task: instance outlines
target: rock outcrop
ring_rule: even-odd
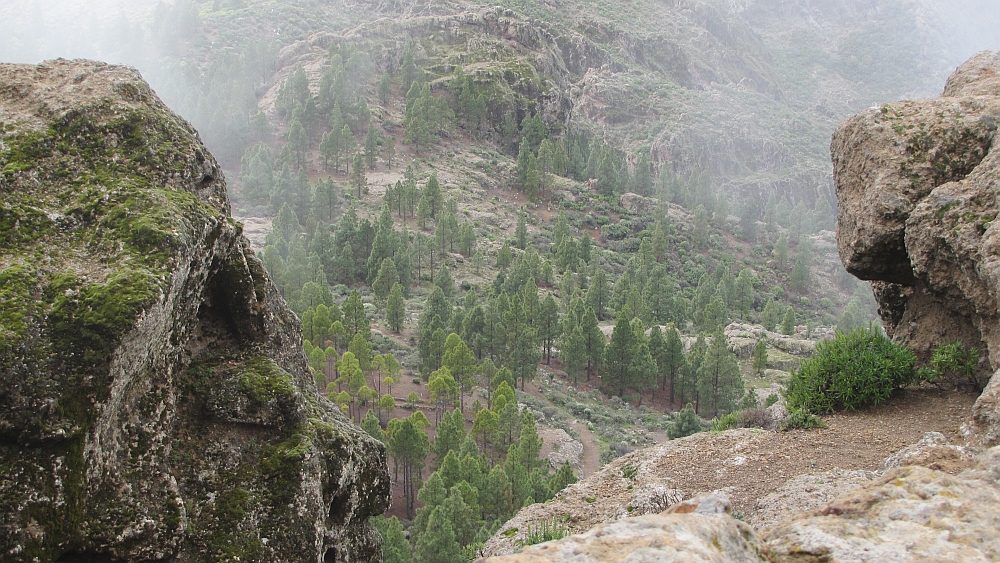
[[[299,322],[283,302],[230,215],[223,174],[190,125],[168,110],[134,69],[91,62],[57,60],[38,65],[0,65],[0,503],[0,559],[7,561],[322,561],[377,561],[380,557],[379,537],[366,521],[388,505],[389,481],[384,447],[352,425],[335,406],[318,394],[302,353]]]
[[[821,508],[785,521],[762,535],[771,550],[775,561],[782,563],[826,561],[841,563],[859,563],[873,561],[923,562],[937,561],[987,562],[1000,559],[1000,524],[996,517],[996,508],[1000,503],[1000,448],[988,450],[975,467],[956,476],[940,471],[918,466],[909,466],[890,470],[879,479],[848,494]]]
[[[649,562],[667,561],[677,563],[765,563],[769,561],[767,548],[748,525],[733,518],[730,513],[728,500],[724,495],[710,494],[678,504],[661,514],[650,514],[598,526],[586,533],[527,548],[520,553],[488,559],[489,563],[522,563],[553,562],[595,563],[616,561]]]
[[[800,477],[764,500],[774,505],[760,523],[763,533],[731,517],[727,496],[715,492],[677,503],[660,514],[646,514],[603,523],[582,534],[523,549],[520,553],[485,559],[489,563],[551,562],[676,561],[707,563],[769,561],[773,563],[857,563],[877,561],[919,562],[944,561],[996,561],[1000,555],[1000,523],[995,516],[1000,497],[1000,446],[984,452],[972,468],[955,473],[931,468],[942,462],[968,457],[966,449],[945,445],[937,433],[929,433],[922,442],[891,457],[887,465],[906,459],[928,464],[888,468],[884,473],[835,471]],[[557,515],[551,521],[560,524]]]
[[[873,282],[884,324],[892,337],[926,357],[936,344],[958,342],[983,351],[982,369],[986,374],[1000,367],[1000,319],[997,302],[1000,295],[1000,225],[995,224],[1000,190],[1000,153],[992,149],[1000,116],[1000,53],[982,52],[958,68],[948,81],[941,98],[885,104],[861,113],[843,123],[833,136],[832,150],[839,207],[838,245],[842,260],[850,273]],[[1000,378],[993,377],[979,401],[969,431],[970,437],[985,447],[1000,443]]]

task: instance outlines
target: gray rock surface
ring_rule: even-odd
[[[337,407],[318,394],[303,354],[299,321],[284,303],[230,213],[222,172],[189,124],[168,110],[134,69],[86,61],[57,60],[38,65],[0,65],[0,455],[0,561],[320,561],[380,561],[380,539],[367,519],[388,507],[389,481],[384,447],[349,422]]]
[[[520,553],[481,560],[485,563],[513,563],[548,562],[598,563],[624,561],[631,563],[675,562],[680,563],[763,563],[768,561],[766,547],[748,525],[733,518],[728,512],[728,500],[724,495],[710,494],[687,501],[662,514],[651,514],[600,525],[586,533],[526,548]]]
[[[995,448],[987,453],[974,468],[956,476],[917,465],[892,469],[881,478],[817,510],[785,521],[763,535],[774,556],[774,560],[783,563],[825,561],[833,563],[962,561],[966,563],[996,561],[1000,556],[1000,522],[996,517],[996,509],[1000,501],[1000,486],[995,478],[1000,474],[1000,452]]]

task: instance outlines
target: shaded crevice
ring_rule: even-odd
[[[239,272],[236,263],[213,264],[212,273],[206,285],[198,313],[198,322],[191,348],[195,356],[198,352],[240,348],[253,343],[264,342],[266,336],[262,319],[254,310],[253,304],[259,300],[252,278],[247,271]]]
[[[351,507],[350,503],[349,492],[342,489],[335,494],[330,505],[329,518],[332,524],[336,526],[341,526],[346,524],[351,514]]]

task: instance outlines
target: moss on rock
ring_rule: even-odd
[[[66,555],[117,560],[249,561],[300,561],[321,559],[330,542],[354,561],[377,560],[379,547],[366,518],[387,508],[389,488],[384,447],[353,426],[336,407],[317,395],[301,347],[301,330],[231,218],[221,171],[190,126],[167,109],[133,70],[84,61],[53,61],[39,66],[0,65],[0,84],[17,84],[0,92],[0,282],[0,511],[10,516],[0,527],[0,560],[49,562]],[[346,507],[347,519],[329,517],[333,498]]]

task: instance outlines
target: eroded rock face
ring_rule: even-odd
[[[1000,53],[982,52],[958,68],[949,80],[942,96],[936,99],[888,104],[862,112],[843,123],[834,134],[832,148],[839,205],[838,246],[846,269],[862,279],[872,280],[884,323],[891,336],[926,358],[935,345],[954,341],[982,350],[982,370],[987,373],[1000,367],[1000,326],[997,301],[1000,290],[1000,226],[995,224],[1000,190],[1000,154],[993,148],[1000,111]],[[1000,378],[994,378],[977,405],[973,423],[969,424],[969,437],[986,447],[1000,442],[1000,412],[993,397],[1000,396]]]
[[[686,501],[661,514],[651,514],[600,525],[586,533],[526,548],[520,553],[481,560],[485,563],[570,563],[601,563],[621,561],[640,563],[667,561],[678,563],[765,563],[769,561],[767,547],[748,525],[733,518],[729,513],[729,501],[724,495],[710,494]]]
[[[0,65],[0,513],[0,559],[7,561],[201,561],[238,558],[247,561],[375,561],[380,558],[379,538],[366,521],[388,505],[389,484],[384,447],[355,427],[316,390],[303,355],[299,322],[281,299],[230,213],[222,172],[191,126],[168,110],[133,69],[85,61],[58,60],[38,65]]]
[[[1000,525],[996,517],[996,508],[1000,502],[1000,486],[996,483],[1000,469],[1000,450],[994,448],[986,453],[975,468],[954,476],[944,472],[918,466],[909,466],[890,470],[881,478],[821,508],[786,521],[764,534],[764,539],[772,551],[775,561],[781,563],[828,561],[839,563],[857,563],[875,561],[923,562],[936,561],[986,562],[1000,559]]]

